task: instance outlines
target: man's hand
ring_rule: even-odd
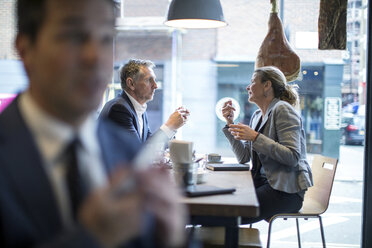
[[[146,183],[140,183],[146,187],[143,189],[146,193],[146,203],[147,211],[154,214],[157,223],[156,227],[158,240],[159,240],[163,247],[184,247],[186,236],[185,230],[186,220],[186,207],[179,202],[180,194],[176,185],[170,179],[169,171],[162,168],[153,168],[150,173],[141,174],[141,181],[146,181]]]
[[[183,107],[178,107],[175,112],[171,114],[169,118],[165,124],[167,126],[171,129],[176,130],[185,124],[190,114],[189,110]]]
[[[149,213],[155,218],[156,226],[153,231],[155,232],[160,247],[182,247],[185,241],[186,210],[184,206],[179,203],[180,194],[172,181],[170,180],[168,171],[164,169],[154,168],[148,170],[137,172],[127,169],[117,170],[111,179],[110,185],[104,188],[93,191],[83,204],[79,212],[79,219],[81,224],[95,237],[99,240],[104,247],[116,247],[127,242],[136,237],[139,237],[144,229],[142,225],[144,223],[145,213]],[[124,182],[128,182],[130,180],[129,188],[125,192],[121,191]]]
[[[79,211],[79,219],[82,225],[98,239],[104,247],[115,247],[138,236],[140,232],[144,208],[143,200],[144,194],[137,188],[133,188],[133,190],[127,194],[118,196],[117,192],[118,188],[123,181],[128,179],[133,174],[128,170],[122,170],[116,172],[114,177],[109,185],[102,189],[94,190],[85,201]]]

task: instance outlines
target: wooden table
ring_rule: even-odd
[[[180,201],[188,206],[191,217],[192,224],[199,224],[209,226],[226,226],[225,243],[225,247],[238,247],[238,226],[240,223],[240,217],[257,217],[259,214],[259,204],[256,195],[250,170],[248,171],[217,171],[219,172],[210,171],[207,175],[206,184],[226,188],[233,187],[237,190],[231,194],[226,194],[189,198],[184,196]]]

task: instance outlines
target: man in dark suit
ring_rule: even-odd
[[[23,62],[29,81],[29,87],[8,106],[0,116],[0,247],[115,247],[119,245],[126,247],[151,247],[155,243],[161,247],[182,245],[184,234],[184,209],[177,201],[178,196],[175,188],[169,187],[170,181],[165,171],[152,169],[136,171],[129,166],[123,166],[132,160],[141,144],[111,122],[96,121],[94,113],[99,104],[112,72],[112,44],[114,33],[114,3],[110,0],[17,0],[18,31],[16,41],[16,48]],[[121,190],[127,184],[125,195]]]
[[[153,135],[149,127],[147,113],[146,114],[147,103],[153,99],[154,93],[157,88],[156,76],[153,70],[155,66],[150,60],[131,59],[127,64],[122,67],[120,74],[122,91],[121,94],[112,100],[106,103],[100,114],[100,118],[108,118],[114,121],[127,130],[137,139],[141,142],[144,142]],[[179,107],[160,128],[158,132],[165,135],[169,138],[173,137],[178,129],[185,124],[190,113],[186,108]]]

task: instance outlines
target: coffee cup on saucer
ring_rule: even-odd
[[[213,163],[217,163],[221,161],[221,155],[220,155],[216,153],[209,153],[208,156],[208,162]]]

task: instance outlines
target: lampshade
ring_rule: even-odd
[[[167,22],[166,20],[165,25],[173,27],[184,28],[214,28],[226,26],[227,24],[224,19],[222,8],[219,0],[172,0],[169,8]]]

